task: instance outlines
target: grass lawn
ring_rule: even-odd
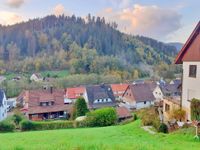
[[[126,125],[119,126],[115,126],[100,128],[65,129],[60,130],[42,131],[11,133],[0,134],[0,149],[3,150],[25,150],[23,149],[32,150],[189,150],[200,150],[200,142],[193,139],[194,134],[190,134],[195,130],[185,129],[172,134],[159,134],[152,135],[146,132],[140,128],[140,120]]]
[[[40,72],[43,77],[47,77],[48,73],[50,76],[51,77],[58,76],[56,77],[61,78],[68,76],[67,75],[70,73],[66,70],[61,70],[59,71],[46,71]]]

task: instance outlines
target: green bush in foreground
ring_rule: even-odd
[[[13,132],[15,129],[15,125],[11,122],[6,121],[2,121],[1,123],[0,121],[0,132]]]
[[[87,118],[89,126],[95,127],[96,126],[100,126],[98,127],[105,126],[113,125],[115,124],[117,120],[117,116],[116,111],[114,108],[100,108],[102,109],[95,110],[88,113],[87,116],[89,118]]]

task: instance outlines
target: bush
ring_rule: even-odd
[[[153,123],[152,126],[158,131],[161,124],[160,121],[159,117],[157,117],[154,121],[153,119]]]
[[[89,126],[93,126],[91,127],[97,126],[101,127],[102,126],[107,126],[115,124],[117,120],[117,116],[116,111],[114,108],[102,108],[97,110],[96,110],[88,113],[87,115],[87,119]]]
[[[185,119],[186,112],[184,110],[180,109],[174,109],[172,112],[172,113],[171,117],[175,119],[180,121]]]
[[[159,117],[156,111],[155,112],[155,108],[151,107],[153,108],[147,108],[140,110],[139,115],[142,121],[142,123],[144,126],[148,126],[152,125],[153,127],[154,121],[158,121],[159,119]]]
[[[191,104],[191,116],[192,120],[196,120],[200,121],[200,100],[196,99],[192,99]]]
[[[36,128],[36,124],[35,126],[34,122],[27,120],[23,120],[22,122],[21,120],[20,126],[22,131],[29,131],[37,129]]]
[[[21,116],[23,115],[19,113],[15,113],[12,118],[15,124],[18,125],[19,125],[19,124],[23,119],[25,117]]]
[[[72,128],[74,127],[74,125],[72,121],[56,121],[40,122],[35,122],[27,120],[25,120],[21,122],[21,130],[23,131],[38,130],[50,130],[57,129]]]
[[[82,120],[84,121],[76,121],[75,124],[76,129],[77,128],[82,128],[90,126],[89,125],[88,121],[86,120]]]
[[[166,124],[162,123],[160,126],[158,131],[164,133],[168,133],[168,128]]]
[[[13,132],[15,129],[15,125],[12,123],[7,121],[4,121],[0,122],[0,132]]]
[[[133,120],[137,120],[138,118],[136,114],[134,112],[133,119]]]

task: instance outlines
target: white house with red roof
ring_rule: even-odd
[[[182,100],[181,105],[184,110],[186,110],[186,118],[191,121],[190,104],[191,100],[194,98],[200,99],[200,22],[199,22],[187,41],[179,53],[175,61],[176,64],[181,64],[183,65],[183,69],[182,96]]]
[[[111,87],[116,100],[121,100],[122,98],[122,96],[129,85],[130,84],[124,84],[120,83],[122,84],[111,84]]]
[[[80,87],[66,88],[65,100],[67,104],[67,102],[70,103],[74,103],[77,98],[81,97],[85,97],[84,94],[85,96],[86,88],[82,86]]]

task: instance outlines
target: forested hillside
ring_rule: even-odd
[[[168,45],[149,38],[129,35],[122,33],[117,30],[117,23],[106,23],[104,18],[88,16],[86,20],[79,17],[71,16],[61,16],[57,17],[53,15],[44,18],[31,20],[10,26],[0,26],[0,69],[24,72],[31,72],[43,70],[62,69],[66,69],[70,70],[70,73],[94,73],[115,72],[117,71],[122,72],[126,71],[137,75],[138,71],[140,76],[145,76],[146,72],[138,67],[138,64],[157,65],[162,63],[170,65],[177,53],[176,47]]]

